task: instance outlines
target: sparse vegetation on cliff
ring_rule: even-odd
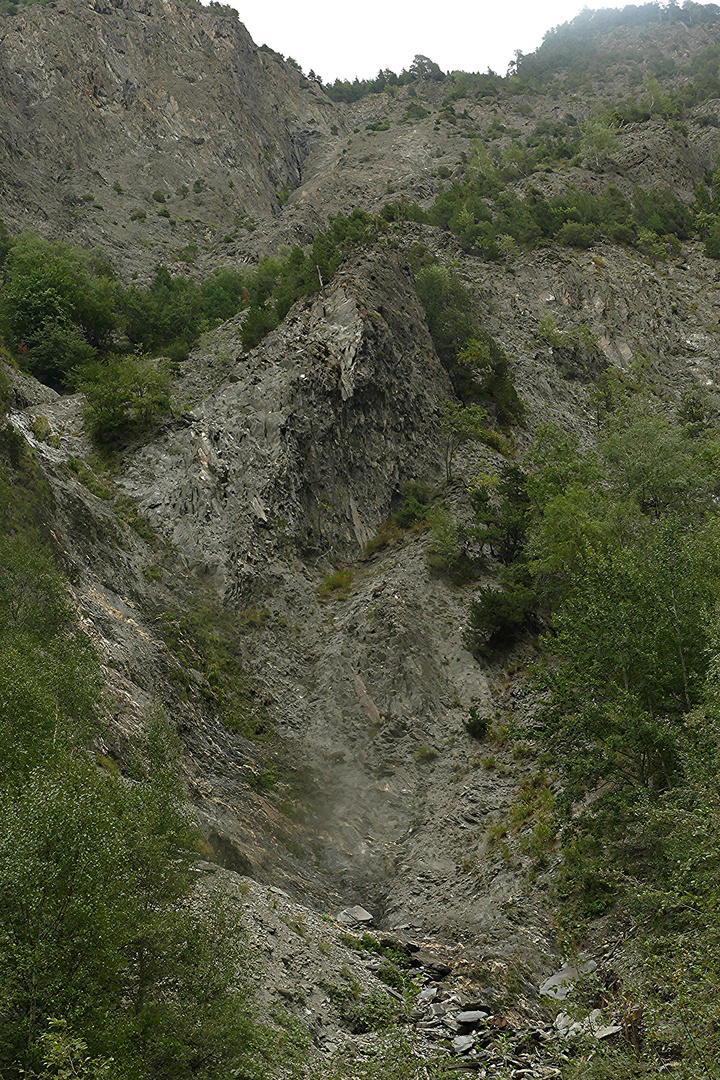
[[[0,362],[0,647],[0,1075],[97,1080],[437,1078],[467,1070],[591,1080],[638,1076],[714,1077],[720,1052],[718,1013],[719,518],[716,263],[720,255],[720,8],[689,3],[583,13],[505,74],[445,73],[423,56],[408,71],[324,88],[269,48],[256,49],[223,5],[126,0],[120,5],[51,5],[4,21],[0,73],[9,138],[0,141],[0,212]],[[560,949],[601,954],[606,964],[562,1006],[537,994]],[[561,1035],[560,1006],[583,1022],[597,1005],[615,1025],[613,1049],[585,1031]],[[347,943],[334,920],[342,899],[371,907],[337,914],[337,922],[375,919],[376,931]],[[263,1024],[246,988],[263,956]],[[253,944],[237,929],[240,914],[250,919]],[[393,1025],[418,1025],[410,1040]]]

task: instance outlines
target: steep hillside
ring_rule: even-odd
[[[492,1076],[588,1078],[716,1075],[715,969],[699,976],[703,952],[715,955],[718,545],[720,289],[720,12],[712,5],[583,14],[501,76],[437,72],[429,62],[385,81],[322,88],[268,48],[257,48],[231,10],[169,0],[58,1],[0,16],[0,268],[0,525],[1,794],[14,809],[2,822],[0,989],[0,1073],[118,1079],[448,1077],[465,1068]],[[80,775],[100,816],[54,848]],[[66,850],[69,906],[46,916],[45,873]],[[57,984],[38,976],[52,965],[21,938],[35,924],[39,941],[66,925],[69,946],[50,953]],[[246,982],[255,986],[263,1023],[238,1036]],[[96,936],[74,975],[74,932],[90,924]],[[104,936],[119,950],[87,967]],[[84,727],[67,680],[87,694]],[[103,865],[119,919],[103,905]],[[77,903],[75,858],[89,882]],[[17,904],[32,894],[37,924]]]
[[[329,133],[331,107],[317,87],[271,52],[258,49],[232,10],[213,11],[180,3],[34,5],[2,19],[0,89],[6,119],[0,143],[3,196],[2,215],[14,228],[37,223],[52,236],[67,235],[81,243],[111,246],[114,260],[129,273],[151,260],[166,261],[191,244],[206,245],[216,233],[278,212],[282,196],[301,182],[314,140]]]

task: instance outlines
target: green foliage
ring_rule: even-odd
[[[489,654],[513,644],[522,632],[535,625],[534,617],[538,602],[536,592],[526,578],[517,579],[505,572],[500,579],[503,587],[499,590],[489,586],[482,586],[477,592],[471,606],[469,624],[465,634],[465,640],[468,648],[477,655]]]
[[[5,537],[0,543],[0,565],[3,571],[0,589],[0,700],[2,707],[0,718],[0,786],[10,784],[38,766],[51,760],[65,748],[86,740],[93,731],[95,706],[98,694],[97,662],[86,638],[73,627],[67,602],[64,583],[53,562],[34,535]]]
[[[498,599],[480,590],[469,632],[484,648],[498,633],[511,639],[512,622],[527,617],[522,590],[533,592],[529,616],[549,628],[542,639],[545,656],[534,677],[545,701],[539,711],[537,734],[563,785],[554,806],[547,785],[527,781],[510,818],[522,832],[521,849],[543,864],[561,822],[562,864],[552,886],[570,926],[607,914],[617,903],[638,918],[632,957],[650,1034],[642,1061],[650,1068],[654,1046],[681,1045],[690,1076],[696,1063],[717,1057],[717,895],[718,647],[717,610],[720,597],[720,523],[716,505],[718,444],[710,403],[688,399],[677,419],[665,415],[633,386],[615,386],[608,411],[601,418],[596,451],[582,453],[573,439],[551,429],[542,432],[517,483],[499,496],[499,483],[487,483],[474,498],[487,527],[497,528],[497,517],[520,513],[518,542],[500,578],[505,589]]]
[[[109,500],[113,498],[114,492],[112,488],[103,480],[83,461],[77,458],[72,457],[67,460],[68,469],[77,477],[79,482],[98,498],[105,500]]]
[[[437,354],[451,378],[455,391],[462,402],[480,404],[492,411],[501,426],[522,422],[525,410],[513,384],[508,356],[486,330],[478,325],[469,292],[455,272],[431,261],[420,267],[416,276],[416,285]]]
[[[584,377],[595,374],[604,366],[605,362],[598,347],[598,340],[586,325],[582,324],[575,325],[564,331],[559,329],[552,314],[547,314],[539,321],[538,338],[552,347],[555,360],[562,373],[567,377]]]
[[[395,88],[416,83],[423,79],[434,81],[443,81],[446,77],[437,64],[424,55],[416,55],[409,69],[403,69],[399,75],[389,69],[380,70],[375,79],[359,80],[356,77],[353,81],[336,79],[333,84],[325,84],[322,89],[333,101],[352,102],[370,94],[392,92]]]
[[[382,945],[370,934],[364,933],[359,937],[349,933],[340,935],[340,939],[344,945],[355,950],[369,952],[382,957],[395,967],[405,970],[411,967],[411,961],[406,953],[389,945]]]
[[[10,423],[0,421],[0,532],[7,534],[31,532],[46,538],[53,502],[49,486],[25,440]]]
[[[0,218],[0,269],[1,269],[12,246],[12,240],[4,220]]]
[[[718,646],[716,614],[706,629],[710,660],[698,705],[686,714],[679,738],[678,771],[674,785],[659,793],[648,792],[625,804],[585,811],[566,843],[563,869],[556,889],[571,917],[591,918],[606,912],[618,900],[636,919],[635,941],[626,948],[636,977],[629,991],[643,1006],[646,1038],[641,1058],[649,1069],[666,1046],[673,1046],[675,1058],[683,1060],[686,1075],[713,1075],[709,1067],[718,1057],[717,997],[720,980],[718,961],[720,937],[717,909],[718,859],[718,806],[717,783],[720,744],[718,720]]]
[[[606,777],[619,787],[642,786],[657,790],[669,786],[677,770],[678,741],[681,735],[680,718],[697,700],[706,664],[704,636],[697,631],[708,605],[718,598],[717,578],[719,567],[714,529],[687,537],[674,522],[655,528],[642,546],[603,555],[589,554],[573,583],[573,591],[554,618],[555,637],[545,643],[557,664],[544,681],[553,698],[546,714],[549,738],[560,753],[569,753],[565,764],[567,793],[574,796]]]
[[[616,877],[608,867],[603,848],[605,838],[599,827],[595,830],[579,825],[568,835],[564,837],[562,866],[554,881],[555,896],[561,903],[566,914],[576,919],[591,920],[606,914],[615,904],[618,894]]]
[[[425,311],[427,322],[437,354],[447,370],[453,367],[458,354],[471,340],[475,328],[471,300],[467,290],[457,275],[447,267],[432,264],[420,268],[416,278],[418,295]]]
[[[107,265],[95,254],[89,254],[69,244],[45,241],[32,232],[26,232],[14,241],[4,263],[4,282],[0,298],[0,329],[11,348],[18,354],[29,371],[41,380],[60,388],[68,382],[73,368],[90,359],[107,344],[117,321],[118,288]]]
[[[82,1039],[73,1037],[66,1020],[58,1020],[50,1018],[47,1032],[41,1036],[43,1073],[39,1074],[39,1080],[103,1080],[112,1080],[114,1062],[112,1058],[89,1059],[87,1043]]]
[[[130,343],[137,347],[156,352],[164,351],[174,359],[183,359],[201,332],[232,316],[247,303],[247,275],[226,269],[217,270],[200,285],[181,275],[172,276],[165,267],[159,267],[148,289],[128,288],[122,299],[123,329]]]
[[[425,485],[417,481],[409,481],[403,488],[403,499],[397,511],[380,525],[376,534],[368,540],[365,546],[365,556],[370,556],[389,547],[402,544],[404,540],[403,530],[421,531],[426,525],[431,511],[431,493]]]
[[[211,596],[163,613],[162,621],[165,640],[169,649],[179,662],[171,675],[189,698],[195,698],[213,709],[228,728],[251,738],[263,737],[268,727],[267,711],[261,702],[258,685],[245,667],[241,646],[241,638],[262,624],[265,614],[254,608],[234,616],[211,598]]]
[[[474,334],[457,355],[457,382],[462,383],[458,372],[463,371],[471,381],[465,387],[465,396],[478,400],[490,408],[501,427],[508,427],[513,424],[521,424],[524,418],[524,407],[513,383],[508,356],[486,330],[477,327]]]
[[[491,555],[507,565],[519,559],[524,547],[531,519],[531,501],[525,473],[518,465],[509,464],[502,467],[499,477],[490,477],[472,490],[471,497],[478,529],[478,538],[481,544],[488,547]]]
[[[423,524],[427,519],[430,508],[430,494],[425,485],[416,481],[410,481],[404,486],[403,501],[394,518],[400,528],[406,529]]]
[[[352,248],[373,241],[383,223],[362,211],[356,210],[347,216],[340,214],[330,219],[328,230],[317,235],[308,253],[296,246],[285,259],[269,258],[262,260],[248,287],[250,307],[243,324],[241,335],[244,349],[249,349],[257,345],[264,336],[277,326],[297,300],[315,293],[330,281],[340,264]]]
[[[695,231],[695,219],[692,210],[667,188],[644,190],[636,184],[630,201],[613,184],[597,195],[569,185],[563,193],[546,198],[537,188],[528,187],[522,198],[506,185],[514,179],[541,166],[538,158],[534,164],[526,156],[522,170],[509,168],[509,157],[503,168],[498,167],[484,149],[477,147],[463,179],[455,181],[439,195],[424,217],[428,222],[454,232],[466,252],[490,259],[496,259],[517,248],[531,249],[552,241],[571,247],[586,248],[602,236],[614,242],[632,244],[654,257],[665,258],[679,241],[689,239]],[[717,206],[713,203],[712,212],[704,218],[707,237],[715,236]]]
[[[408,106],[403,116],[399,123],[412,123],[425,118],[431,114],[417,101],[411,101]]]
[[[578,587],[578,617],[581,621],[588,613],[581,614],[582,601],[610,577],[619,582],[624,572],[640,574],[634,587],[638,596],[651,587],[659,604],[670,603],[661,588],[680,589],[679,583],[662,586],[643,577],[643,544],[655,550],[657,563],[670,573],[672,544],[659,527],[667,517],[676,521],[683,557],[698,570],[698,595],[691,605],[696,620],[701,620],[703,607],[711,598],[710,525],[698,526],[714,508],[716,446],[712,433],[670,421],[640,396],[626,396],[623,388],[611,413],[605,415],[596,453],[579,454],[575,441],[550,428],[542,432],[529,456],[530,471],[526,472],[514,465],[505,465],[498,480],[490,478],[472,491],[479,542],[505,565],[500,575],[502,592],[485,586],[479,593],[471,611],[468,641],[475,650],[485,650],[511,643],[522,629],[552,622],[555,632],[549,648],[558,645],[556,613],[566,597]],[[630,572],[624,562],[633,543],[638,546]],[[694,544],[685,549],[685,532],[694,523]],[[607,618],[619,599],[607,597]],[[558,332],[554,326],[545,329],[551,341]],[[582,576],[593,565],[593,576],[586,581]],[[656,626],[655,646],[659,646],[660,621]]]
[[[77,377],[77,386],[85,395],[87,404],[84,413],[85,423],[90,434],[99,443],[112,443],[143,431],[171,412],[170,397],[170,374],[165,366],[139,354],[120,356],[111,356],[103,363],[97,362],[82,368]]]
[[[375,535],[368,540],[365,546],[365,556],[370,557],[378,552],[399,544],[403,543],[403,533],[393,516],[380,525]]]
[[[6,230],[0,233],[0,254],[4,259],[4,280],[0,296],[0,332],[21,363],[37,378],[59,388],[74,388],[80,372],[86,387],[96,383],[111,395],[108,372],[112,370],[121,380],[129,362],[119,366],[112,359],[119,343],[156,355],[165,354],[175,362],[185,360],[200,334],[248,307],[241,334],[244,349],[252,348],[283,319],[294,302],[327,284],[352,248],[372,241],[386,226],[386,220],[357,211],[331,219],[327,230],[318,234],[307,252],[297,246],[287,256],[263,259],[255,271],[238,272],[227,268],[218,269],[201,283],[160,266],[147,288],[121,286],[99,254],[88,253],[70,244],[44,241],[30,231],[5,243]],[[146,407],[124,406],[125,418],[139,423]],[[115,416],[107,416],[111,429],[121,425],[119,405]],[[182,256],[189,262],[193,256],[193,245],[188,245]],[[92,362],[109,359],[105,373]]]
[[[488,718],[480,715],[474,706],[470,708],[468,718],[464,723],[465,729],[470,736],[478,740],[484,739],[488,732],[491,722]]]
[[[620,144],[615,126],[611,123],[601,118],[587,119],[583,126],[581,142],[581,152],[584,158],[595,163],[596,167],[600,166],[600,161],[610,157],[620,149]]]
[[[427,563],[431,572],[444,576],[454,584],[459,586],[478,578],[483,559],[477,553],[473,532],[457,522],[448,507],[442,502],[432,507],[428,516],[431,540]]]
[[[396,1009],[390,997],[382,991],[375,991],[366,995],[361,995],[357,986],[329,986],[327,995],[339,1010],[344,1023],[355,1033],[360,1034],[386,1030],[393,1026],[396,1016]]]
[[[640,399],[619,408],[607,418],[600,440],[600,449],[607,473],[608,483],[619,497],[628,499],[644,513],[656,519],[671,511],[679,516],[693,516],[711,508],[716,483],[713,463],[715,448],[711,437],[694,445],[688,442],[688,432]]]
[[[144,737],[127,757],[124,774],[115,767],[107,769],[85,747],[99,729],[100,663],[67,606],[65,582],[35,536],[21,533],[5,537],[0,545],[0,743],[0,1072],[10,1080],[15,1077],[156,1080],[196,1077],[227,1080],[239,1075],[260,1080],[277,1050],[254,1023],[242,978],[249,961],[233,910],[220,896],[194,894],[195,880],[189,869],[192,848],[176,764],[178,740],[160,712],[147,719]]]
[[[134,502],[126,496],[116,495],[114,506],[117,517],[128,525],[144,540],[153,548],[158,547],[158,537],[146,520],[140,515]],[[87,474],[80,471],[79,476],[80,481],[87,484]],[[101,497],[106,497],[96,488],[93,493]]]
[[[373,1053],[371,1058],[366,1052],[349,1048],[337,1054],[328,1062],[322,1062],[315,1066],[313,1080],[356,1080],[361,1076],[365,1080],[418,1080],[419,1076],[432,1080],[449,1080],[457,1077],[457,1069],[452,1059],[444,1052],[429,1053],[426,1046],[417,1046],[405,1028],[391,1028],[381,1033],[373,1043]]]
[[[317,593],[319,598],[324,599],[334,598],[341,599],[346,599],[349,594],[353,579],[353,572],[350,568],[340,567],[326,576],[317,588]]]
[[[557,232],[555,238],[558,243],[565,246],[583,249],[591,247],[596,238],[596,229],[591,225],[587,225],[572,221],[564,223]]]
[[[459,447],[468,442],[479,441],[486,417],[484,410],[475,405],[463,406],[448,399],[443,403],[441,408],[440,425],[443,442],[446,476],[448,483],[452,481],[452,466],[455,453]]]

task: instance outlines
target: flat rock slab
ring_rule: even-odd
[[[622,1029],[620,1025],[612,1024],[597,1028],[594,1032],[595,1037],[597,1040],[610,1038],[620,1033]]]
[[[598,964],[593,960],[587,960],[575,966],[565,966],[549,978],[540,986],[539,991],[540,995],[548,996],[556,1000],[564,1000],[572,988],[581,976],[595,970]]]
[[[336,917],[336,921],[349,925],[357,923],[363,924],[367,924],[373,921],[373,915],[358,904],[352,907],[343,909]]]
[[[452,967],[436,955],[430,953],[423,949],[420,949],[412,954],[412,960],[416,964],[431,972],[439,978],[443,978],[451,972]]]
[[[477,1010],[468,1010],[460,1013],[455,1016],[455,1020],[460,1024],[467,1025],[476,1025],[488,1019],[489,1013]]]

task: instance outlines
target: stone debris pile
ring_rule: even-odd
[[[267,886],[208,864],[201,864],[205,879],[237,897],[260,968],[258,990],[261,1001],[280,1004],[306,1025],[316,1053],[326,1059],[336,1054],[372,1059],[385,1029],[357,1022],[378,1007],[414,1040],[415,1051],[429,1061],[439,1054],[453,1059],[458,1070],[489,1078],[500,1073],[509,1080],[560,1077],[563,1063],[571,1058],[578,1042],[626,1037],[620,1022],[596,1008],[587,1017],[558,1010],[553,1001],[564,1000],[577,980],[595,969],[595,962],[583,958],[573,967],[567,965],[546,980],[527,1001],[512,1009],[502,1005],[500,996],[489,987],[487,994],[465,978],[461,949],[425,936],[420,925],[406,925],[391,931],[371,929],[376,915],[360,904],[348,905],[329,918],[299,904],[278,887]],[[392,985],[392,974],[401,980]]]

